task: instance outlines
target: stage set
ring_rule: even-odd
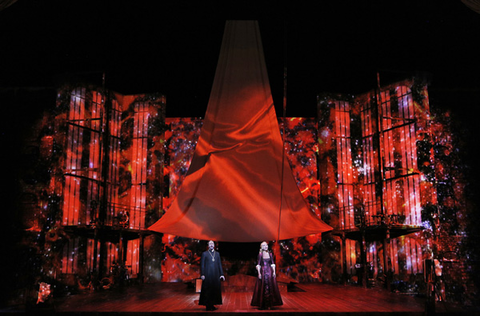
[[[427,83],[416,77],[384,85],[378,80],[378,86],[360,95],[319,94],[316,118],[289,118],[275,113],[264,60],[258,24],[254,21],[227,21],[209,105],[204,118],[169,118],[165,117],[166,97],[160,94],[125,95],[79,82],[69,82],[57,90],[57,105],[39,121],[24,153],[33,162],[22,170],[21,184],[24,190],[22,212],[26,228],[22,242],[33,258],[25,263],[25,275],[10,301],[29,310],[77,313],[161,313],[184,314],[204,312],[204,306],[199,306],[197,285],[200,275],[200,257],[210,239],[217,242],[216,249],[221,255],[226,280],[223,286],[223,302],[214,313],[363,314],[409,314],[471,312],[476,300],[470,265],[463,247],[468,209],[462,193],[464,186],[447,115],[432,115],[429,104]],[[277,256],[276,270],[284,305],[261,311],[250,305],[256,273],[256,259],[261,241],[266,241]]]

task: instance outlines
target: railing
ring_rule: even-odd
[[[401,214],[385,214],[381,213],[375,214],[368,214],[363,210],[350,206],[339,209],[339,219],[344,219],[348,217],[354,219],[349,221],[340,221],[336,229],[341,230],[350,230],[365,227],[379,226],[400,225],[405,225],[406,216]],[[370,203],[370,209],[379,209],[379,203],[374,203]],[[375,204],[376,207],[371,207]]]
[[[103,225],[112,227],[116,228],[133,229],[139,230],[145,228],[145,215],[146,213],[145,208],[135,207],[120,204],[110,203],[107,206],[107,213],[104,220]],[[98,214],[96,218],[90,221],[91,225],[99,225]]]

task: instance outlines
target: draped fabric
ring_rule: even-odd
[[[175,200],[160,220],[150,227],[150,230],[198,239],[232,242],[255,242],[277,239],[280,213],[280,240],[326,231],[332,229],[312,212],[298,189],[288,162],[282,163],[282,154],[283,146],[269,85],[257,21],[227,21],[214,81],[202,129],[188,173]]]
[[[469,8],[477,13],[480,13],[480,0],[461,0],[463,4],[467,6]]]
[[[0,11],[4,10],[5,9],[15,3],[18,0],[0,0]]]

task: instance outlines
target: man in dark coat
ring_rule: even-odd
[[[220,254],[214,250],[214,241],[208,241],[208,250],[202,253],[201,262],[201,274],[202,284],[199,302],[199,305],[205,305],[207,311],[212,311],[216,309],[214,305],[222,305],[221,286],[221,280],[225,280],[221,263]]]

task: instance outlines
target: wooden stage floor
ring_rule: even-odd
[[[54,299],[54,303],[46,313],[82,315],[129,315],[140,314],[145,315],[154,314],[171,315],[230,314],[313,315],[317,314],[326,315],[426,315],[424,299],[407,295],[392,293],[380,288],[365,289],[360,287],[314,283],[308,284],[297,284],[292,291],[282,291],[283,306],[277,307],[272,310],[259,310],[255,307],[250,306],[251,292],[223,292],[223,305],[217,306],[218,310],[211,312],[206,312],[205,307],[198,305],[199,294],[193,289],[182,283],[159,283],[138,285],[123,288],[93,292],[87,292]],[[461,309],[438,302],[435,309],[437,315],[479,315],[478,313]]]

